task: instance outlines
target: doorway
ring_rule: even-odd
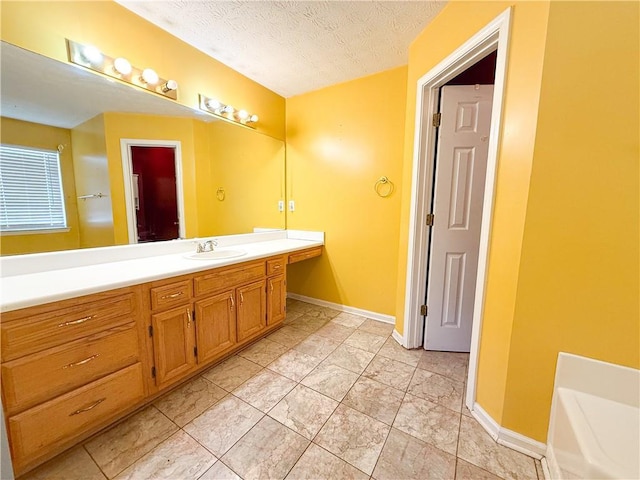
[[[171,240],[184,237],[180,142],[140,140],[121,140],[125,194],[129,239],[129,243],[141,243]]]
[[[423,345],[425,327],[421,310],[425,304],[430,228],[427,224],[435,186],[433,177],[437,137],[437,130],[433,125],[434,114],[438,113],[440,88],[491,53],[496,52],[495,84],[491,110],[491,117],[484,191],[481,210],[480,233],[475,291],[473,305],[470,353],[465,404],[472,410],[475,402],[478,349],[482,320],[490,233],[491,227],[497,165],[497,155],[501,126],[511,8],[510,7],[417,81],[416,128],[412,177],[410,218],[405,303],[403,345],[408,348],[416,348]]]

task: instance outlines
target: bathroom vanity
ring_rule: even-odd
[[[286,316],[286,265],[321,255],[324,241],[321,232],[283,232],[219,237],[220,252],[231,246],[242,254],[233,258],[208,259],[192,258],[193,243],[185,240],[158,244],[93,249],[93,262],[86,251],[62,252],[21,257],[22,264],[17,266],[18,259],[3,258],[1,337],[1,360],[3,404],[14,470],[19,475],[122,418],[188,378],[278,328]]]

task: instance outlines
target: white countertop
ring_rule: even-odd
[[[182,240],[152,244],[111,247],[0,258],[2,270],[0,280],[0,311],[4,312],[152,281],[297,251],[324,244],[323,232],[278,231],[274,232],[207,238],[216,239],[219,245],[216,250],[241,249],[247,253],[241,257],[213,260],[197,260],[185,258],[185,254],[194,252],[194,240]]]

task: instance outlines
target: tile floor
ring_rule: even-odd
[[[381,480],[422,479],[542,479],[540,463],[533,459],[495,443],[463,406],[468,354],[405,350],[391,337],[392,325],[289,299],[286,326],[168,394],[111,429],[60,456],[25,476],[24,480],[45,479],[86,480],[119,479],[143,480],[150,479],[370,479]]]

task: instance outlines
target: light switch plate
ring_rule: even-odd
[[[294,200],[289,200],[289,211],[291,212],[295,211],[295,204]]]
[[[284,212],[285,207],[284,204],[285,203],[284,200],[280,200],[279,202],[278,200],[278,211],[280,212]]]

